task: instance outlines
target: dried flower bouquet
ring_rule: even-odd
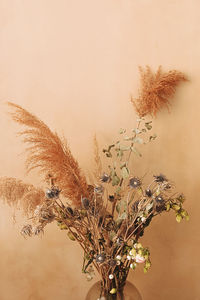
[[[184,196],[176,192],[173,183],[162,174],[155,174],[149,183],[145,182],[146,178],[139,178],[131,167],[131,163],[134,155],[141,156],[137,145],[145,145],[155,140],[157,136],[152,134],[152,121],[145,121],[144,116],[148,114],[155,115],[163,105],[169,105],[168,97],[174,94],[176,85],[182,80],[186,80],[185,75],[175,70],[163,75],[160,70],[154,75],[148,67],[146,72],[142,70],[140,98],[134,102],[138,113],[137,126],[128,134],[124,128],[120,130],[118,140],[102,150],[108,163],[107,168],[103,171],[97,140],[94,140],[95,158],[97,169],[95,182],[89,184],[65,141],[61,140],[59,136],[51,131],[42,121],[18,105],[9,103],[12,109],[12,118],[18,123],[28,127],[19,134],[23,136],[23,141],[28,144],[27,151],[28,155],[27,162],[28,171],[38,167],[45,178],[49,183],[49,188],[45,191],[32,185],[13,178],[0,178],[0,196],[10,205],[22,208],[31,221],[22,228],[21,232],[24,237],[42,234],[46,225],[55,221],[61,230],[65,230],[70,239],[79,243],[84,251],[82,272],[86,274],[88,280],[92,280],[95,268],[101,276],[101,293],[98,298],[117,299],[118,294],[122,294],[125,283],[130,270],[134,270],[138,264],[142,264],[146,274],[151,265],[149,249],[142,246],[139,240],[144,233],[145,228],[150,225],[154,217],[164,212],[174,211],[177,222],[189,218],[187,211],[183,208]]]

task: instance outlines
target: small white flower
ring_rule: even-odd
[[[145,262],[145,258],[144,257],[139,255],[140,254],[137,254],[135,260],[137,263],[144,263]]]
[[[114,275],[112,274],[111,275],[110,273],[109,278],[111,281],[114,277]]]
[[[146,219],[145,217],[142,217],[141,220],[143,223],[147,220]]]
[[[130,268],[135,269],[135,267],[138,265],[135,263],[131,263]]]
[[[127,259],[130,260],[131,260],[131,256],[129,255],[127,255]]]
[[[121,263],[119,259],[117,262],[117,265],[120,265]]]
[[[116,258],[117,260],[121,260],[121,256],[119,255],[117,255]]]
[[[88,281],[91,281],[92,280],[92,276],[88,274],[86,277]]]
[[[134,247],[129,253],[132,257],[133,259],[136,255],[136,251]]]

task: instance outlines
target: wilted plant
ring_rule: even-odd
[[[8,103],[15,111],[11,113],[14,120],[28,128],[20,133],[24,138],[24,142],[28,144],[27,169],[39,168],[44,176],[44,180],[49,180],[49,187],[45,192],[33,186],[12,178],[0,178],[0,195],[8,204],[21,207],[32,222],[27,224],[22,228],[21,233],[24,237],[42,234],[46,225],[55,221],[61,230],[66,230],[68,237],[74,241],[78,241],[84,252],[82,272],[86,274],[88,280],[92,280],[95,268],[102,277],[101,293],[100,297],[104,296],[108,299],[115,299],[123,290],[130,269],[134,270],[138,264],[143,264],[145,274],[149,269],[151,265],[149,249],[142,246],[139,240],[144,233],[145,228],[149,226],[154,217],[164,212],[174,211],[177,222],[189,218],[187,211],[183,208],[184,196],[175,192],[173,183],[163,174],[155,174],[148,184],[144,183],[144,178],[139,178],[131,168],[131,162],[134,155],[141,157],[137,145],[145,145],[155,140],[157,135],[151,134],[152,128],[152,121],[146,121],[142,116],[137,121],[137,126],[128,134],[125,129],[120,129],[118,140],[105,148],[103,152],[108,163],[106,169],[102,169],[100,154],[96,136],[94,140],[96,169],[95,174],[97,181],[93,184],[88,184],[84,175],[73,156],[67,144],[48,128],[44,123],[24,109],[15,104]]]

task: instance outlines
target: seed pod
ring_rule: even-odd
[[[99,228],[102,224],[103,220],[103,216],[100,216],[99,219],[98,224],[98,226]]]
[[[83,208],[87,210],[89,209],[89,200],[86,198],[82,198],[81,200]]]
[[[67,234],[70,240],[75,241],[76,240],[75,235],[76,237],[76,234],[71,232],[70,230]]]
[[[116,266],[117,262],[115,259],[110,259],[109,261],[109,265],[112,267]]]
[[[135,214],[138,210],[139,200],[138,200],[134,202],[132,206],[132,209]]]
[[[110,181],[110,176],[108,174],[104,173],[101,177],[101,181],[105,183]]]
[[[74,213],[72,208],[68,206],[67,208],[66,206],[66,209],[67,213],[69,213],[72,217]]]
[[[114,202],[115,198],[114,195],[109,195],[109,198],[108,198],[111,203]]]
[[[164,198],[160,195],[155,198],[156,204],[156,210],[157,212],[161,212],[165,210],[166,210],[165,203],[165,202]]]
[[[149,189],[145,190],[145,192],[146,196],[151,197],[152,195],[152,191]]]

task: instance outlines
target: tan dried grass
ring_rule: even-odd
[[[34,211],[38,205],[39,205],[44,201],[45,195],[43,190],[39,188],[37,188],[30,184],[25,183],[21,180],[15,179],[17,178],[7,177],[1,177],[0,180],[0,198],[2,198],[9,206],[22,209],[26,216],[27,215],[31,215]]]
[[[77,162],[74,158],[65,140],[61,140],[57,133],[53,133],[45,123],[29,112],[18,105],[9,102],[8,105],[15,111],[10,113],[14,121],[29,128],[28,130],[24,130],[18,133],[24,137],[23,142],[29,145],[26,149],[28,154],[26,164],[28,172],[35,168],[39,168],[41,172],[45,175],[45,179],[50,174],[55,178],[56,184],[62,190],[62,194],[69,199],[70,199],[75,206],[79,206],[81,203],[81,197],[86,197],[88,193],[87,190],[87,184],[86,179],[81,170]]]
[[[165,107],[169,110],[169,106],[171,105],[170,99],[175,95],[176,88],[180,82],[188,80],[184,74],[176,70],[172,70],[168,72],[162,72],[161,65],[158,69],[156,73],[153,73],[149,66],[146,66],[146,68],[139,67],[140,73],[141,79],[140,77],[140,82],[139,97],[136,99],[130,98],[136,110],[140,117],[150,114],[150,115],[155,117],[160,110]]]

